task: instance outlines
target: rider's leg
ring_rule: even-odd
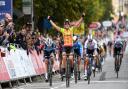
[[[67,57],[66,52],[62,52],[62,56],[61,69],[62,71],[61,72],[63,76],[65,74],[66,62]]]
[[[87,79],[87,65],[88,67],[89,60],[87,56],[85,56],[84,59],[84,79]],[[88,54],[88,49],[85,49],[84,51],[84,55]]]
[[[71,75],[73,75],[73,74],[74,65],[73,67],[74,63],[73,59],[74,61],[73,57],[74,59],[72,51],[69,56],[70,61],[71,65],[70,64],[71,70]]]
[[[87,79],[87,67],[89,63],[89,61],[88,57],[85,57],[84,62],[84,79]]]
[[[43,53],[44,57],[45,69],[45,79],[47,83],[48,80],[48,58],[47,60],[48,52],[46,51],[44,51],[44,55]]]
[[[58,73],[60,69],[60,60],[59,56],[60,54],[59,50],[57,50],[55,55],[56,57],[56,64],[58,67],[57,66],[57,71],[56,72]]]
[[[45,59],[45,66],[46,70],[45,75],[45,80],[48,81],[48,61],[49,60]]]
[[[81,61],[81,56],[79,56],[78,59],[78,80],[80,80],[80,71],[81,67],[80,69]]]
[[[56,70],[55,61],[56,61],[55,58],[55,54],[53,52],[50,56],[52,57],[50,59],[52,63],[52,71],[54,74]]]
[[[78,71],[80,71],[81,59],[80,55],[78,58]]]

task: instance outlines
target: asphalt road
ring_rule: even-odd
[[[113,57],[112,57],[108,55],[107,56],[107,57],[104,63],[103,70],[101,73],[96,73],[96,75],[95,79],[92,75],[91,79],[91,83],[88,85],[87,81],[86,81],[82,79],[76,84],[75,85],[74,79],[71,80],[70,87],[68,89],[128,89],[128,47],[127,47],[122,63],[119,73],[119,77],[117,80],[116,75],[116,73],[114,71],[114,61]],[[59,73],[58,75],[54,75],[53,82],[53,86],[51,87],[48,85],[50,84],[43,81],[41,81],[30,83],[25,84],[27,85],[20,85],[22,86],[11,88],[14,89],[67,89],[66,86],[65,80],[63,83],[60,79],[59,77]],[[83,73],[81,73],[81,76],[83,76]]]

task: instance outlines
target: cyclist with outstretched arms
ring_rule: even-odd
[[[81,18],[76,22],[71,24],[67,18],[64,23],[64,28],[62,28],[58,26],[54,23],[50,17],[49,15],[48,18],[48,19],[53,27],[58,31],[62,33],[64,41],[63,49],[62,52],[63,50],[62,55],[62,66],[61,64],[62,68],[61,66],[63,74],[65,74],[66,62],[67,56],[66,58],[67,53],[66,55],[67,50],[71,49],[70,50],[70,53],[69,58],[71,62],[71,73],[73,73],[73,31],[74,27],[78,27],[82,22],[85,15],[84,13],[83,13]]]

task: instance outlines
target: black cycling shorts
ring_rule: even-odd
[[[89,54],[92,54],[93,55],[95,49],[88,49],[88,47],[86,51],[88,51],[85,53]]]
[[[79,56],[81,56],[80,49],[74,49],[74,53],[75,53]]]
[[[73,51],[73,47],[71,46],[64,46],[62,51],[68,53],[74,52]]]

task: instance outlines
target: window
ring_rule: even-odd
[[[125,0],[124,5],[127,6],[128,6],[128,0]]]

